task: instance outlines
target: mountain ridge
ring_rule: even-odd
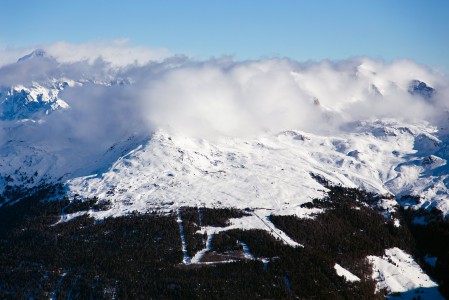
[[[212,296],[211,290],[233,297],[250,294],[254,297],[382,298],[388,294],[412,298],[416,295],[438,299],[449,293],[445,279],[449,266],[443,242],[447,241],[447,216],[449,212],[449,141],[445,81],[415,66],[402,63],[386,65],[373,61],[349,61],[334,65],[328,62],[304,65],[287,60],[272,60],[234,63],[181,61],[177,60],[113,70],[101,60],[62,64],[37,51],[11,66],[0,68],[0,73],[12,75],[0,81],[0,192],[0,254],[6,266],[0,274],[0,295],[4,296],[97,298],[170,296],[174,298]],[[35,76],[23,71],[36,69],[43,72]]]
[[[447,135],[426,121],[401,121],[390,118],[366,118],[340,124],[339,128],[314,133],[292,128],[282,131],[273,129],[249,138],[219,136],[213,139],[192,137],[156,125],[150,137],[139,123],[136,132],[127,132],[110,138],[100,146],[94,145],[95,141],[83,140],[85,136],[64,138],[64,132],[51,133],[53,127],[65,122],[66,115],[76,119],[80,112],[92,114],[87,121],[97,118],[88,104],[83,104],[87,111],[76,112],[78,101],[76,91],[84,91],[88,97],[100,91],[110,98],[110,90],[128,95],[141,88],[130,75],[114,72],[107,81],[89,77],[88,73],[77,78],[51,77],[39,82],[34,81],[28,86],[17,85],[0,91],[1,116],[9,137],[1,149],[1,176],[11,178],[7,183],[4,179],[0,191],[13,184],[19,186],[26,181],[25,187],[32,188],[30,181],[39,182],[43,179],[66,184],[70,194],[86,197],[102,197],[117,202],[120,192],[111,198],[110,188],[130,179],[129,187],[120,190],[135,190],[131,197],[146,197],[155,192],[159,200],[146,203],[150,206],[159,205],[161,198],[168,203],[175,202],[176,195],[190,195],[192,201],[183,201],[178,205],[194,205],[198,203],[219,203],[244,208],[245,193],[251,192],[255,200],[252,207],[263,207],[283,211],[280,201],[286,203],[285,214],[295,207],[321,195],[320,188],[309,174],[317,174],[334,183],[349,187],[358,187],[381,195],[394,194],[400,200],[409,196],[422,196],[422,204],[413,204],[414,208],[439,208],[445,216],[449,212],[447,178]],[[377,75],[372,64],[364,62],[351,69],[358,80],[368,80],[367,97],[382,98],[391,93],[403,97],[418,97],[430,102],[437,95],[436,90],[424,81],[399,78],[398,84]],[[329,122],[341,119],[339,106],[332,107],[315,97],[314,113],[321,112]],[[229,178],[235,181],[229,185],[242,189],[238,194],[229,193],[224,186],[221,192],[210,190],[204,182],[216,187]],[[20,64],[31,63],[32,59],[49,58],[46,52],[38,49],[18,60]],[[304,84],[313,79],[295,70],[290,73],[292,80],[308,90]],[[50,132],[50,138],[42,136],[42,141],[25,138],[28,134],[46,127]],[[142,187],[140,191],[135,185],[146,177],[153,178],[155,185],[165,184],[164,188]],[[48,64],[57,70],[65,67],[49,59]],[[98,108],[101,112],[108,104],[107,97]],[[46,125],[47,120],[57,122],[53,125]],[[145,205],[131,208],[146,210]],[[167,72],[174,72],[170,62]],[[193,187],[198,194],[187,192]],[[272,167],[265,161],[276,162]],[[360,103],[361,99],[354,99],[354,104]],[[108,135],[110,131],[106,128],[103,135]],[[293,165],[296,171],[287,172]],[[301,209],[295,209],[298,215],[302,214]],[[121,173],[119,177],[113,176],[114,172]],[[165,68],[163,63],[155,69]],[[403,86],[403,90],[397,90],[396,86]],[[61,117],[51,114],[57,111]],[[204,199],[211,196],[217,200]],[[167,209],[176,209],[168,204]],[[153,157],[147,156],[153,150]],[[298,180],[304,184],[293,183]]]
[[[54,58],[48,54],[45,50],[41,49],[35,49],[30,53],[26,55],[25,55],[17,60],[17,63],[23,62],[32,59],[41,59],[54,60]]]

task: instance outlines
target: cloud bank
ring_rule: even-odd
[[[325,61],[317,63],[300,63],[285,59],[279,59],[243,62],[222,61],[192,62],[165,71],[161,76],[144,78],[139,89],[146,118],[156,126],[166,126],[195,135],[222,134],[232,136],[257,134],[266,131],[274,132],[293,129],[317,132],[337,131],[341,124],[361,119],[394,117],[398,119],[415,120],[434,120],[439,113],[446,108],[445,98],[448,81],[427,69],[410,62],[402,61],[391,64],[363,58],[337,62]],[[410,83],[414,80],[421,80],[441,92],[431,99],[409,93]]]
[[[51,44],[43,44],[20,48],[14,47],[8,47],[0,48],[0,66],[2,66],[16,62],[18,58],[22,57],[37,49],[42,49],[61,63],[70,63],[85,62],[92,64],[99,60],[106,62],[112,66],[119,67],[124,67],[128,65],[143,65],[153,61],[159,61],[171,55],[168,49],[162,48],[151,48],[131,45],[130,39],[118,39],[111,41],[93,41],[79,44],[75,44],[62,41]]]
[[[65,43],[59,43],[45,47],[49,57],[8,64],[0,68],[0,86],[7,87],[12,85],[64,78],[81,84],[61,91],[60,97],[70,105],[71,109],[50,114],[42,122],[27,126],[21,125],[21,134],[36,142],[49,141],[56,145],[62,139],[76,141],[81,148],[104,149],[118,140],[131,135],[147,135],[160,128],[195,137],[208,138],[219,136],[246,137],[258,135],[263,133],[294,129],[326,134],[338,132],[344,124],[360,120],[379,118],[393,118],[407,120],[426,120],[434,124],[443,118],[448,107],[449,86],[447,78],[427,68],[408,61],[397,61],[392,63],[364,58],[356,58],[342,61],[300,62],[287,59],[271,59],[252,61],[235,61],[227,57],[205,61],[197,61],[184,57],[169,57],[161,60],[165,52],[157,54],[146,48],[129,48],[126,42],[104,45],[90,43],[76,46]],[[409,92],[412,80],[422,81],[436,90],[431,98]],[[9,122],[3,122],[2,128],[18,126]]]

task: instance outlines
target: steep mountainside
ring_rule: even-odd
[[[201,295],[207,298],[234,297],[244,288],[238,282],[232,291],[221,278],[241,278],[248,270],[253,281],[249,290],[261,298],[333,297],[352,298],[382,297],[386,293],[398,293],[411,298],[416,294],[433,297],[449,296],[445,275],[449,269],[447,218],[449,211],[449,125],[447,100],[449,88],[444,77],[412,63],[400,62],[391,65],[363,59],[337,63],[326,62],[303,64],[287,60],[273,60],[237,63],[224,60],[197,62],[178,57],[141,66],[114,67],[100,59],[93,62],[60,63],[39,49],[0,71],[0,113],[0,263],[6,271],[0,272],[0,297],[102,297],[107,298],[164,295],[171,297]],[[156,271],[161,277],[145,292],[141,283]],[[217,275],[208,288],[201,288],[202,281],[211,274]],[[303,266],[311,274],[304,274],[291,266]],[[68,255],[52,260],[60,250]],[[35,281],[23,290],[31,277]],[[221,266],[211,271],[208,265]],[[22,267],[15,267],[24,257]],[[444,246],[436,245],[440,237]],[[215,289],[222,294],[209,294]]]
[[[113,163],[106,172],[93,176],[72,179],[68,183],[70,192],[85,197],[98,197],[115,202],[111,215],[120,215],[133,210],[144,211],[148,208],[174,209],[178,207],[199,205],[213,207],[261,208],[273,210],[280,214],[308,214],[299,205],[323,196],[326,190],[313,179],[312,175],[319,175],[336,185],[359,187],[371,192],[383,195],[393,194],[401,198],[410,195],[419,195],[423,198],[413,205],[426,208],[435,207],[447,213],[448,194],[444,183],[447,177],[446,159],[435,155],[444,151],[445,145],[435,135],[435,129],[425,124],[411,125],[402,124],[392,120],[377,121],[353,124],[353,132],[334,136],[322,136],[296,131],[290,131],[249,140],[227,138],[211,142],[186,138],[158,131],[152,137]]]

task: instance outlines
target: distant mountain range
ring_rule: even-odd
[[[70,101],[64,100],[64,92],[85,86],[116,87],[118,82],[129,82],[134,79],[115,78],[117,72],[111,72],[101,79],[95,78],[96,74],[83,73],[76,78],[64,77],[64,68],[42,50],[37,50],[17,60],[19,65],[34,64],[36,60],[47,60],[55,77],[44,77],[43,80],[3,87],[0,92],[0,115],[6,135],[1,150],[1,175],[10,181],[3,180],[2,191],[8,185],[34,187],[29,182],[51,181],[66,183],[69,193],[89,197],[99,196],[116,202],[118,207],[111,214],[121,214],[128,210],[142,210],[154,206],[173,209],[181,205],[200,204],[213,207],[258,207],[276,210],[280,213],[301,213],[297,207],[315,197],[323,196],[324,189],[312,179],[311,174],[317,174],[336,184],[351,187],[359,187],[367,191],[385,195],[395,195],[401,204],[430,209],[435,207],[446,215],[449,211],[447,177],[447,133],[424,121],[409,122],[390,118],[361,120],[344,124],[344,130],[330,134],[310,133],[293,128],[289,131],[260,134],[255,138],[215,138],[209,141],[167,132],[164,128],[155,128],[153,132],[139,132],[126,135],[93,153],[77,149],[79,140],[66,136],[56,139],[31,140],[26,136],[32,131],[38,132],[51,114],[70,114]],[[409,81],[408,89],[401,92],[429,101],[436,92],[428,83],[414,79]],[[389,89],[378,87],[372,82],[368,87],[368,92],[381,95]],[[421,201],[408,203],[407,196],[419,196]],[[393,82],[388,85],[400,93],[399,83]],[[118,209],[126,199],[135,204]],[[322,107],[330,113],[337,114],[334,109]],[[55,143],[64,144],[61,150],[61,145],[54,147]],[[366,76],[358,70],[358,76]],[[51,126],[59,126],[54,121]]]
[[[399,222],[395,213],[401,207],[417,211],[438,212],[444,219],[449,213],[449,149],[448,120],[443,109],[437,124],[425,119],[377,115],[373,105],[373,117],[348,118],[344,109],[310,93],[310,89],[300,87],[310,95],[310,104],[323,118],[315,122],[342,120],[324,130],[310,130],[298,128],[276,131],[269,129],[250,136],[191,136],[171,127],[155,124],[150,131],[145,125],[127,126],[137,120],[126,112],[136,103],[122,103],[118,110],[108,99],[135,98],[142,87],[139,83],[143,73],[163,81],[169,71],[190,67],[191,63],[174,61],[140,67],[117,69],[99,61],[97,67],[85,62],[61,64],[41,50],[37,50],[0,69],[0,73],[7,74],[4,80],[0,79],[0,123],[2,129],[0,151],[0,206],[11,207],[48,184],[62,186],[59,191],[48,195],[48,199],[68,198],[78,200],[99,199],[109,204],[102,210],[87,209],[70,213],[62,212],[60,223],[88,215],[98,220],[138,213],[156,212],[169,214],[185,207],[202,207],[210,209],[236,209],[250,212],[265,221],[265,225],[254,225],[257,219],[234,224],[232,229],[260,229],[272,234],[276,227],[268,221],[271,215],[294,215],[301,218],[311,218],[326,210],[311,204],[313,200],[326,198],[331,186],[360,189],[377,197],[374,207],[382,211],[387,221]],[[432,106],[447,91],[408,73],[394,81],[382,77],[361,62],[343,76],[366,83],[361,91],[348,101],[357,105],[364,101],[381,102],[387,96]],[[281,76],[289,76],[300,85],[310,76],[295,69],[293,62],[283,62],[288,70]],[[411,259],[399,249],[386,252],[384,259],[402,257],[399,265]],[[115,127],[102,129],[103,120],[110,120]],[[425,223],[429,220],[416,214],[414,222]],[[209,235],[219,233],[216,229],[202,228]],[[379,258],[372,258],[378,268],[384,262]],[[279,236],[291,241],[284,231],[279,229]],[[101,95],[103,103],[96,103],[97,95]],[[79,112],[88,112],[88,118]],[[195,116],[191,116],[191,122],[196,122]],[[370,116],[369,110],[361,115]]]

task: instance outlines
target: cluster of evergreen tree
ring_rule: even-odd
[[[198,208],[194,207],[185,207],[180,209],[180,212],[183,226],[184,234],[186,241],[187,246],[187,250],[189,257],[193,256],[205,246],[205,241],[207,238],[206,234],[203,235],[196,232],[200,229],[199,221],[199,217]]]
[[[207,226],[224,227],[229,225],[229,219],[234,218],[240,218],[249,213],[233,208],[222,208],[214,209],[202,207],[184,207],[180,209],[183,226],[185,239],[186,239],[188,255],[191,257],[206,246],[207,234],[201,234],[197,233],[201,226]]]
[[[449,219],[442,216],[441,212],[435,209],[428,211],[421,209],[417,211],[409,209],[400,208],[397,214],[401,216],[404,224],[410,231],[414,240],[414,246],[412,250],[412,254],[428,274],[438,281],[440,291],[445,297],[449,299]],[[431,257],[436,258],[436,264],[433,266],[427,262],[426,257]],[[424,219],[425,223],[416,222],[417,218]]]
[[[40,202],[38,197],[29,197],[13,205],[0,208],[0,299],[34,298],[81,299],[215,299],[247,297],[252,298],[286,298],[288,295],[278,278],[273,278],[264,273],[261,263],[253,261],[246,261],[194,268],[182,264],[181,240],[176,215],[138,214],[96,221],[85,215],[68,222],[54,225],[60,218],[63,207],[70,207],[68,200]],[[86,208],[75,202],[76,209]]]
[[[106,209],[109,203],[94,199],[83,201],[77,200],[43,201],[48,195],[44,189],[14,204],[0,207],[0,299],[35,298],[86,299],[242,299],[373,299],[385,297],[382,293],[374,294],[376,284],[371,278],[371,268],[365,258],[369,255],[382,255],[387,248],[398,247],[413,254],[439,282],[443,294],[448,297],[449,251],[449,223],[434,212],[429,216],[424,212],[416,213],[434,221],[426,225],[415,224],[416,212],[400,209],[395,217],[401,219],[402,226],[396,227],[369,205],[379,201],[376,197],[356,189],[328,186],[330,192],[327,198],[313,201],[309,206],[324,208],[324,212],[311,219],[300,219],[294,216],[271,216],[271,222],[305,247],[294,248],[284,244],[265,231],[259,230],[230,230],[215,235],[212,241],[212,252],[217,255],[232,255],[235,262],[197,265],[182,265],[181,239],[176,215],[138,214],[98,221],[84,215],[69,222],[56,224],[64,208],[66,213],[95,209]],[[229,219],[243,216],[249,212],[233,209],[195,208],[180,209],[189,255],[193,255],[204,247],[205,236],[196,233],[200,226],[227,226]],[[336,262],[360,278],[360,282],[349,283],[336,274],[334,267]],[[248,246],[255,260],[244,259],[239,240]],[[425,264],[424,255],[438,256],[436,267]]]
[[[95,197],[91,199],[82,200],[76,197],[64,208],[64,213],[66,214],[70,214],[78,212],[93,210],[94,211],[101,211],[109,209],[112,203],[108,200],[99,200],[99,199]]]
[[[200,208],[202,219],[202,226],[206,226],[225,227],[229,225],[229,219],[234,218],[240,218],[249,215],[249,213],[238,209],[232,208],[220,208],[216,209],[208,208]]]

